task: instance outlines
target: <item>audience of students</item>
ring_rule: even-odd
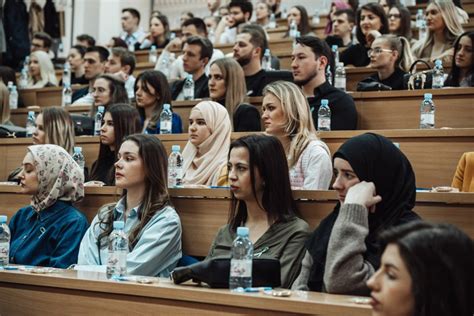
[[[189,139],[183,151],[183,184],[222,186],[227,184],[227,154],[230,143],[230,139],[232,128],[229,116],[225,108],[217,102],[209,101],[202,101],[192,108],[190,115],[188,131]]]
[[[451,67],[451,72],[448,77],[445,83],[445,86],[462,87],[474,87],[474,56],[473,52],[474,36],[474,32],[466,32],[460,35],[454,44],[454,56]]]
[[[277,138],[263,135],[252,135],[243,137],[231,143],[228,158],[229,181],[232,198],[228,223],[220,228],[212,244],[207,258],[229,255],[233,241],[236,237],[237,227],[244,226],[248,227],[251,232],[249,237],[254,246],[254,257],[267,257],[279,259],[281,268],[281,287],[289,288],[297,276],[301,260],[304,254],[304,244],[309,232],[308,224],[298,217],[299,213],[293,198],[288,173],[288,166],[285,152],[282,145]]]
[[[307,35],[311,35],[316,36],[312,31],[311,25],[309,19],[308,14],[305,7],[300,5],[297,5],[292,7],[288,13],[287,21],[288,25],[288,30],[284,37],[290,37],[290,28],[293,21],[295,22],[298,31],[301,36]]]
[[[84,190],[83,186],[84,178],[83,170],[64,149],[56,145],[34,145],[28,147],[28,151],[23,160],[20,176],[21,193],[31,195],[31,205],[21,208],[12,218],[9,223],[11,234],[9,259],[11,264],[18,264],[49,267],[66,268],[77,262],[80,242],[88,226],[87,218],[71,204],[84,198]]]
[[[57,86],[57,79],[55,73],[53,64],[50,58],[47,53],[41,50],[36,50],[30,54],[28,79],[27,88],[41,88],[48,87]]]
[[[125,138],[117,154],[117,161],[115,165],[115,186],[124,190],[122,197],[117,203],[103,206],[95,217],[80,244],[78,264],[100,266],[107,264],[108,256],[108,238],[113,228],[113,221],[125,221],[124,231],[128,234],[129,250],[127,257],[127,273],[133,275],[168,277],[170,273],[176,266],[182,255],[181,248],[181,225],[179,217],[171,203],[167,185],[167,157],[165,149],[161,142],[153,135],[135,134]]]

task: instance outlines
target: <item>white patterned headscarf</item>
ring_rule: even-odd
[[[84,176],[83,171],[70,155],[62,147],[55,145],[50,144],[46,145],[34,145],[27,148],[32,155],[38,178],[38,192],[32,198],[31,204],[36,211],[39,212],[54,204],[58,200],[72,202],[80,201],[84,196]]]

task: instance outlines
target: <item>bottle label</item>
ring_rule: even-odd
[[[319,117],[318,120],[318,129],[321,130],[330,130],[330,126],[331,122],[330,118],[324,117]]]
[[[0,243],[0,265],[6,265],[8,264],[9,256],[9,243],[7,242],[4,242]]]
[[[126,270],[127,252],[125,251],[109,251],[108,256],[107,262],[107,266],[109,269],[113,269],[118,273],[125,273],[125,271],[121,272],[122,270]]]
[[[424,125],[429,125],[434,126],[435,120],[434,114],[432,113],[422,113],[421,118],[421,124]]]
[[[66,105],[71,105],[72,101],[72,95],[70,94],[64,94],[63,97],[63,104]]]
[[[230,277],[252,277],[252,260],[244,259],[231,259],[230,272]]]
[[[164,120],[160,122],[160,132],[163,131],[167,131],[171,132],[172,126],[172,122],[169,120]]]
[[[101,125],[101,120],[96,120],[95,123],[94,131],[94,135],[98,136],[100,135]]]
[[[335,87],[341,89],[345,91],[346,89],[346,77],[342,77],[336,76],[335,81]]]

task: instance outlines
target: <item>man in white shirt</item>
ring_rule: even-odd
[[[140,19],[140,14],[137,9],[131,8],[124,8],[122,11],[122,15],[121,20],[123,32],[120,34],[120,38],[124,40],[127,44],[130,50],[134,50],[136,43],[141,42],[146,35],[144,31],[139,27]]]
[[[232,0],[229,4],[229,15],[222,18],[216,30],[216,40],[215,44],[232,44],[235,42],[237,34],[237,29],[241,24],[246,23],[250,20],[252,15],[253,7],[251,2],[246,0]]]
[[[127,92],[129,100],[134,98],[134,87],[136,79],[133,74],[136,64],[135,54],[122,47],[113,47],[105,65],[105,73],[114,74],[120,76],[124,80],[125,84],[125,88]]]

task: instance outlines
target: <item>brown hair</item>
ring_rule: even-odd
[[[72,155],[74,150],[75,143],[75,139],[74,124],[72,119],[69,113],[61,107],[53,106],[55,107],[48,107],[43,109],[41,113],[43,116],[43,126],[45,134],[45,144],[54,144],[63,147],[68,153]]]

